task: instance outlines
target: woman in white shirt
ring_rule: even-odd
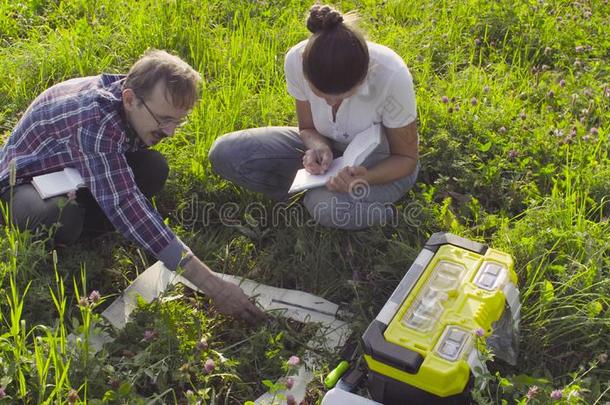
[[[306,25],[313,35],[290,49],[285,58],[285,72],[288,91],[296,100],[298,127],[268,127],[243,130],[224,135],[215,141],[209,156],[213,168],[219,175],[251,190],[263,193],[278,200],[285,200],[296,171],[304,167],[311,174],[322,174],[327,170],[334,157],[339,156],[355,135],[374,124],[381,124],[385,135],[380,146],[359,166],[345,168],[321,187],[306,191],[304,205],[316,221],[323,225],[345,229],[359,229],[390,222],[396,216],[392,204],[414,185],[418,170],[418,138],[416,124],[416,108],[412,77],[402,58],[385,46],[366,41],[354,24],[354,14],[343,15],[331,7],[316,5],[311,10]]]

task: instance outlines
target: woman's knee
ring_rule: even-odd
[[[232,134],[227,134],[216,139],[213,143],[208,153],[208,158],[214,172],[222,177],[226,177],[228,173],[228,169],[229,165],[232,146],[232,141],[228,137]]]
[[[310,190],[305,196],[303,203],[315,222],[320,225],[333,228],[348,230],[354,230],[363,229],[378,225],[383,225],[391,222],[394,217],[394,211],[389,205],[379,202],[365,202],[354,199],[348,196],[330,192],[323,188]]]
[[[336,193],[331,192],[323,188],[316,188],[307,192],[304,198],[303,203],[311,216],[316,223],[323,226],[342,229],[348,229],[353,208],[353,202],[346,198],[342,198]]]
[[[259,140],[250,135],[250,129],[233,132],[223,135],[215,140],[208,154],[208,158],[212,168],[215,173],[222,177],[233,181],[236,176],[237,165],[251,157],[255,150],[255,145]]]

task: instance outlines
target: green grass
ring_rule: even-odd
[[[208,147],[221,134],[246,127],[296,124],[293,102],[285,88],[282,57],[291,46],[308,36],[302,20],[311,3],[303,1],[188,1],[33,0],[0,2],[0,137],[5,138],[33,98],[45,88],[64,79],[103,72],[124,72],[149,47],[171,50],[193,65],[204,77],[203,95],[185,128],[158,148],[168,156],[173,171],[166,192],[155,202],[175,230],[214,270],[246,276],[271,285],[299,289],[321,295],[350,309],[353,329],[361,332],[374,317],[431,233],[448,230],[510,252],[515,258],[523,305],[520,362],[514,367],[497,363],[487,389],[477,394],[480,403],[521,402],[531,384],[541,386],[541,393],[531,402],[548,403],[551,390],[564,388],[564,398],[578,390],[584,404],[610,401],[610,369],[597,358],[607,350],[610,333],[609,176],[608,144],[610,36],[607,31],[610,6],[601,0],[579,2],[551,1],[342,1],[337,4],[343,11],[358,9],[369,38],[397,50],[409,66],[416,85],[422,168],[418,185],[396,205],[404,215],[396,226],[351,233],[292,223],[274,226],[248,204],[258,201],[269,214],[273,203],[221,180],[211,172],[207,158]],[[12,403],[66,402],[71,388],[90,403],[134,403],[138,396],[161,402],[185,401],[187,389],[209,403],[236,403],[254,398],[265,389],[259,380],[281,375],[281,359],[299,350],[287,326],[242,332],[239,326],[208,312],[200,297],[141,307],[140,319],[117,340],[119,347],[91,357],[86,339],[71,347],[64,338],[70,332],[86,334],[85,325],[99,325],[97,313],[151,263],[150,256],[113,234],[52,254],[43,242],[33,242],[27,235],[5,226],[0,239],[0,307],[0,383]],[[214,350],[221,351],[243,337],[247,341],[232,348],[214,376],[173,372],[184,363],[200,366],[206,357],[194,357],[192,347],[202,335],[215,339]],[[227,202],[237,203],[236,226],[223,226],[217,209],[212,209],[207,224],[188,215],[191,208],[213,203],[216,208]],[[107,301],[87,307],[78,306],[79,296],[99,289]],[[143,327],[160,330],[153,347],[141,343]],[[235,335],[217,334],[218,328],[236,329]],[[133,347],[133,357],[124,356],[122,347]],[[313,390],[312,403],[320,399],[319,386]],[[201,308],[196,317],[187,315],[194,308]],[[321,364],[317,374],[334,364]]]

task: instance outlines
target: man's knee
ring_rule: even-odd
[[[133,172],[135,181],[139,189],[146,197],[150,198],[160,193],[165,184],[169,174],[169,166],[165,157],[159,152],[155,150],[142,150],[136,152],[126,153],[126,159]]]
[[[75,243],[82,233],[84,222],[84,215],[83,208],[78,205],[75,201],[67,201],[59,208],[57,226],[54,235],[54,242],[67,245]]]
[[[42,200],[35,189],[30,185],[23,185],[16,188],[12,199],[5,199],[9,201],[13,200],[9,210],[13,223],[19,230],[23,231],[27,230],[34,231],[51,231],[52,236],[57,243],[68,244],[75,242],[81,234],[83,225],[84,218],[82,208],[74,201],[70,201],[63,197],[54,197],[46,200]]]
[[[11,192],[7,192],[3,197],[9,209],[9,215],[13,224],[21,231],[30,230],[34,230],[41,226],[47,226],[57,221],[59,217],[59,210],[56,201],[60,201],[61,197],[54,197],[48,200],[43,200],[31,184],[25,184],[15,187]]]

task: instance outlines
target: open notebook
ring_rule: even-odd
[[[297,173],[289,190],[289,194],[304,190],[322,186],[331,178],[336,175],[344,168],[350,166],[360,166],[371,153],[381,144],[382,138],[382,129],[381,124],[374,124],[356,135],[348,145],[345,150],[343,156],[334,159],[326,172],[320,175],[309,174],[305,169],[300,169]]]
[[[45,174],[33,177],[31,183],[43,199],[66,194],[83,186],[84,182],[78,170],[71,168],[65,168],[61,171]]]

